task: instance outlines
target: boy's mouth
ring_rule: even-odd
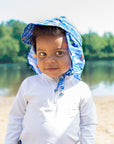
[[[54,71],[60,68],[49,67],[51,68],[46,68],[44,69],[50,71]]]

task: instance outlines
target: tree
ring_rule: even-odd
[[[28,46],[23,43],[21,39],[21,35],[23,31],[25,26],[26,26],[26,24],[22,22],[13,20],[9,20],[11,21],[8,21],[6,25],[8,26],[6,27],[12,27],[12,37],[13,37],[19,41],[19,47],[20,49],[18,55],[21,56],[26,57],[26,56],[28,52]]]
[[[7,28],[5,24],[3,22],[0,26],[0,38],[6,36],[7,35],[11,35],[12,33],[12,29],[11,28]]]
[[[96,59],[101,58],[103,57],[103,50],[107,43],[104,39],[97,34],[98,33],[92,32],[91,31],[87,34],[85,34],[82,36],[83,42],[83,46],[86,58],[98,58]]]
[[[103,50],[104,53],[110,53],[114,52],[114,37],[112,33],[108,32],[106,32],[105,34],[104,32],[103,38],[107,43]]]
[[[17,57],[19,50],[19,44],[18,40],[15,39],[10,37],[11,36],[5,36],[1,38],[0,41],[0,62],[4,62],[4,61],[8,63],[13,62],[13,60],[16,56]]]

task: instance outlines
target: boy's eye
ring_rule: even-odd
[[[46,53],[44,52],[40,52],[39,55],[42,56],[46,56]]]
[[[60,56],[64,54],[64,52],[62,51],[58,51],[57,50],[56,55]]]

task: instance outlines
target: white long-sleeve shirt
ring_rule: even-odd
[[[66,77],[65,82],[65,88],[63,96],[59,96],[59,92],[55,94],[54,90],[57,85],[57,80],[49,77],[43,74],[39,77],[38,75],[29,77],[30,78],[25,79],[21,85],[14,102],[9,114],[9,119],[6,137],[5,144],[16,144],[20,138],[23,144],[77,144],[80,139],[81,144],[94,144],[95,139],[96,123],[97,123],[96,116],[96,111],[90,90],[86,84],[73,78],[74,76]]]

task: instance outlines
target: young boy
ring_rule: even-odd
[[[80,76],[84,66],[84,59],[82,49],[82,45],[81,38],[79,34],[75,28],[63,17],[59,17],[51,20],[47,20],[42,23],[32,24],[28,24],[25,29],[22,35],[22,40],[26,43],[32,46],[28,56],[28,61],[29,63],[38,75],[32,76],[24,80],[20,87],[9,115],[9,120],[7,132],[5,142],[5,144],[17,144],[18,142],[24,144],[76,144],[80,141],[81,144],[94,144],[95,139],[96,123],[96,112],[93,100],[91,94],[90,90],[86,84],[80,80]]]

